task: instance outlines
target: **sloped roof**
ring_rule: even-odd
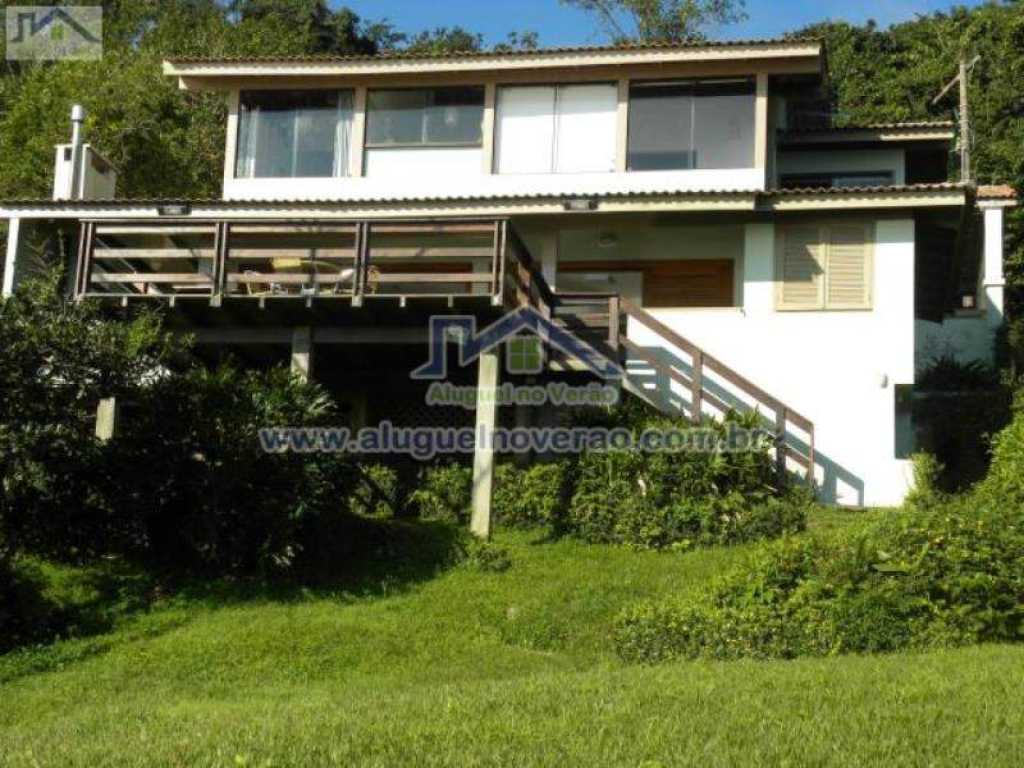
[[[707,40],[676,42],[641,42],[596,46],[564,46],[529,49],[474,51],[413,52],[407,51],[390,51],[371,55],[359,54],[283,55],[259,56],[190,56],[168,57],[167,61],[172,64],[294,63],[335,63],[403,61],[417,60],[438,61],[474,59],[485,61],[489,59],[522,58],[584,54],[628,52],[691,50],[710,50],[728,48],[774,48],[821,44],[820,38],[809,38],[794,37],[744,40]]]
[[[1012,187],[1008,185],[980,185],[977,189],[977,196],[979,199],[996,200],[1015,200],[1017,197],[1016,190]]]

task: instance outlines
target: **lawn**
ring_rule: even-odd
[[[750,551],[740,548],[659,554],[545,539],[537,533],[500,533],[497,541],[511,552],[512,568],[500,574],[465,566],[440,567],[452,536],[444,528],[407,530],[401,544],[374,554],[373,565],[357,565],[345,588],[312,591],[227,583],[160,588],[130,574],[53,571],[50,576],[81,600],[114,605],[104,616],[108,626],[98,634],[0,657],[0,764],[21,766],[48,765],[535,765],[817,764],[822,765],[1019,765],[1024,763],[1024,647],[994,646],[924,654],[806,660],[797,662],[687,663],[645,668],[622,665],[611,652],[609,626],[617,611],[636,600],[698,587]],[[855,514],[831,512],[814,521],[810,535],[850,524]]]

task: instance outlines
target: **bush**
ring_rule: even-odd
[[[879,652],[990,641],[1019,641],[1024,633],[1024,534],[1019,507],[969,497],[949,500],[927,512],[907,510],[874,525],[828,539],[787,539],[762,545],[750,563],[730,573],[705,592],[685,600],[641,604],[620,616],[615,629],[616,648],[624,660],[654,662],[675,658],[782,658],[850,652]]]
[[[730,415],[724,423],[707,422],[704,427],[720,449],[671,452],[588,452],[579,457],[575,471],[575,485],[565,524],[567,531],[593,543],[618,543],[652,549],[734,543],[799,531],[804,528],[811,495],[797,489],[786,491],[777,488],[774,462],[766,445],[748,450],[725,450],[720,448],[740,433],[735,429],[754,430],[758,425],[756,415],[745,417]],[[684,421],[659,418],[634,421],[634,432],[655,428],[673,430],[690,428]]]
[[[399,478],[394,468],[383,464],[360,464],[357,469],[357,483],[348,501],[350,512],[366,517],[386,518],[391,517],[403,506],[404,501],[401,497]]]
[[[499,464],[496,470],[493,503],[493,509],[496,519],[504,525],[521,528],[548,525],[561,526],[571,489],[571,468],[567,462],[536,463],[523,470],[513,464]]]
[[[417,507],[422,518],[428,520],[436,520],[464,524],[469,520],[472,497],[472,467],[454,463],[427,467],[420,474],[420,485],[410,496],[410,502]]]

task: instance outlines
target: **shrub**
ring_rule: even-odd
[[[512,568],[512,560],[508,549],[490,542],[474,539],[468,543],[465,565],[478,571],[492,573],[502,573]]]
[[[1020,508],[1024,507],[1024,393],[1019,393],[1014,406],[1014,416],[1009,425],[992,439],[992,461],[988,475],[978,489],[978,494],[993,503],[1002,503]]]
[[[422,518],[428,520],[437,520],[465,524],[469,519],[472,496],[472,467],[454,463],[427,467],[421,472],[419,486],[410,496],[410,502],[417,507]]]
[[[991,389],[999,386],[1000,380],[998,371],[990,365],[978,360],[962,361],[949,354],[932,359],[926,368],[916,376],[916,388],[925,391],[956,392],[971,391]]]
[[[926,508],[938,502],[942,496],[939,486],[941,476],[944,468],[942,464],[933,454],[925,452],[918,452],[911,456],[913,471],[913,488],[907,496],[906,501],[908,506],[918,508]]]
[[[348,501],[350,511],[361,516],[384,518],[393,516],[405,503],[401,496],[398,474],[394,468],[383,464],[362,464],[357,467],[358,478],[355,488]]]
[[[654,662],[674,658],[781,658],[849,652],[875,652],[989,641],[1019,641],[1024,630],[1024,535],[1019,508],[967,498],[949,500],[927,512],[912,510],[897,513],[880,523],[829,539],[786,539],[761,545],[751,562],[727,575],[708,590],[688,599],[642,604],[624,613],[616,623],[615,640],[619,654],[629,661]]]
[[[513,527],[526,527],[546,525],[561,526],[571,489],[571,468],[567,462],[534,463],[523,470],[511,463],[498,465],[496,469],[493,505],[495,517],[500,523]]]
[[[723,450],[723,446],[738,439],[738,428],[753,431],[758,425],[757,416],[730,415],[724,423],[707,422],[704,426],[719,447],[714,450],[684,450],[676,452],[587,452],[579,457],[575,470],[575,485],[564,528],[583,539],[594,543],[619,543],[651,549],[733,543],[795,532],[804,528],[811,495],[798,490],[785,491],[777,488],[774,464],[767,445],[752,446],[752,450]],[[633,421],[635,432],[656,428],[664,430],[688,429],[689,423],[660,417]]]

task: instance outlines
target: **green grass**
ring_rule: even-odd
[[[123,573],[130,588],[105,592],[118,605],[101,633],[0,657],[0,764],[7,765],[527,765],[823,764],[836,765],[1020,765],[1024,756],[1024,708],[1020,701],[1024,648],[995,646],[917,655],[717,664],[687,663],[650,668],[624,666],[612,654],[609,629],[615,614],[636,600],[696,588],[750,551],[744,548],[658,554],[544,539],[536,534],[502,533],[497,542],[510,550],[513,566],[505,573],[485,573],[462,565],[434,571],[449,544],[442,529],[409,532],[405,547],[376,553],[373,567],[362,566],[344,589],[309,591],[224,583],[181,587],[169,598]],[[861,516],[833,511],[816,520],[811,530],[836,530]],[[64,572],[61,588],[94,603],[97,595]],[[146,592],[149,609],[140,611],[132,598]],[[418,542],[420,557],[406,558],[407,545]]]

